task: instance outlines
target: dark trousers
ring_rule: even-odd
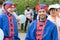
[[[27,18],[26,19],[24,31],[28,30],[27,29],[28,21],[31,23],[32,21]]]
[[[23,28],[24,24],[21,24],[21,30],[23,30]]]

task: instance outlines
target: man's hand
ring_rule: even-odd
[[[16,19],[18,23],[20,20],[20,18],[18,17]]]
[[[17,19],[17,22],[21,21],[19,20],[21,19]]]
[[[34,19],[31,18],[27,18],[32,21]]]

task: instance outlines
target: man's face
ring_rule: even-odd
[[[27,10],[31,8],[29,7],[27,7]]]
[[[45,10],[44,9],[40,9],[39,11],[38,9],[38,14],[40,17],[40,18],[44,19],[46,16],[47,15]]]
[[[57,10],[56,9],[52,9],[51,11],[50,9],[50,15],[55,17],[56,15]]]
[[[27,11],[30,11],[30,7],[27,7]]]
[[[15,11],[15,7],[11,7],[7,9],[8,12],[13,13]]]

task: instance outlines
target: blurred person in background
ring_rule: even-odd
[[[54,23],[56,24],[58,30],[58,34],[59,40],[60,40],[60,30],[59,32],[60,28],[60,15],[59,17],[60,9],[60,5],[58,4],[53,4],[55,5],[50,5],[49,7],[49,11],[50,15],[48,16],[48,20],[49,20]]]
[[[5,1],[6,0],[0,0],[0,13],[4,12],[3,11],[3,10],[2,6]]]
[[[50,14],[47,19],[56,24],[56,9],[54,5],[49,5],[48,11],[49,9],[49,14]]]
[[[36,20],[37,18],[37,12],[35,6],[32,14],[33,16],[33,20]]]
[[[57,24],[58,34],[59,40],[60,40],[60,4],[55,4],[56,10],[57,8],[56,15],[56,20]]]
[[[26,17],[26,19],[24,31],[26,31],[28,23],[28,20],[31,24],[32,20],[32,14],[33,12],[31,8],[29,7],[31,6],[26,6],[26,9],[24,13]]]

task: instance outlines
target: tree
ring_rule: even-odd
[[[46,2],[46,0],[43,0],[43,2]]]

